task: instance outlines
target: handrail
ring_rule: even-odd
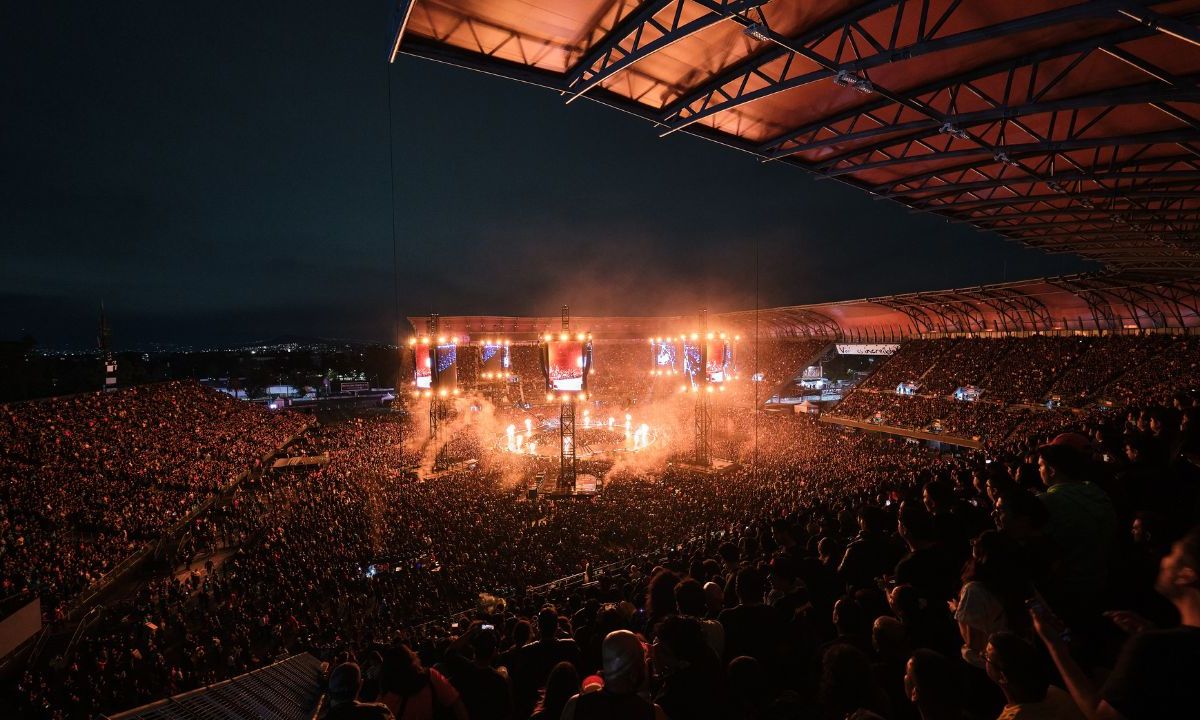
[[[623,567],[649,555],[660,554],[680,544],[673,543],[620,560],[610,562],[595,568],[590,568],[586,571],[569,575],[528,588],[530,594],[544,596],[555,590],[570,588],[588,581],[589,577],[605,574],[616,568]],[[409,627],[409,631],[418,632],[434,624],[457,620],[467,619],[475,612],[474,608],[457,611],[441,618],[431,619]],[[704,534],[687,539],[683,544],[689,544],[705,538]]]

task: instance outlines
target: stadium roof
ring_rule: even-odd
[[[1140,282],[1121,275],[1089,274],[797,306],[709,314],[708,329],[751,337],[824,337],[834,340],[874,342],[892,341],[920,335],[1074,331],[1150,331],[1200,328],[1200,280],[1193,277]],[[496,336],[514,341],[532,341],[546,332],[559,332],[561,317],[440,316],[439,334],[469,338],[473,342]],[[696,331],[699,322],[696,316],[659,317],[576,317],[570,321],[573,330],[591,332],[596,339],[638,339]],[[426,318],[410,317],[410,324],[424,334]]]
[[[407,53],[558,90],[567,104],[582,97],[646,118],[663,134],[687,132],[774,162],[791,164],[909,206],[916,212],[932,212],[1052,252],[1072,253],[1102,262],[1112,270],[1160,277],[1200,273],[1200,0],[1137,2],[1128,0],[491,0],[398,0],[390,58]]]

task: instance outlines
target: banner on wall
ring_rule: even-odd
[[[889,356],[897,352],[900,346],[898,343],[878,343],[874,344],[837,344],[836,347],[838,354],[845,355],[858,355]]]

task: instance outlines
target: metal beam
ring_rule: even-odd
[[[587,71],[602,61],[631,36],[641,31],[654,16],[678,0],[645,0],[642,4],[615,23],[614,27],[595,44],[587,48],[583,55],[567,73],[567,86],[575,86]]]
[[[865,4],[829,20],[782,43],[776,43],[770,48],[717,73],[664,107],[661,114],[661,121],[669,127],[665,134],[669,134],[712,114],[706,111],[711,101],[718,95],[730,100],[735,97],[724,91],[724,87],[736,81],[739,87],[738,94],[743,94],[748,83],[756,77],[771,83],[777,82],[763,71],[764,67],[782,58],[795,55],[792,47],[802,47],[821,40],[885,9],[908,0],[873,0]],[[792,65],[790,57],[782,70],[781,77],[786,76]],[[699,101],[702,109],[681,116]],[[828,77],[828,71],[823,71],[822,77]],[[756,97],[743,100],[748,102]]]
[[[1200,81],[1200,75],[1188,76],[1193,84],[1186,88],[1174,88],[1157,83],[1105,91],[1076,97],[1011,106],[1001,105],[990,109],[958,114],[947,114],[937,119],[911,121],[884,128],[874,128],[842,136],[842,140],[850,141],[890,134],[894,132],[909,130],[915,131],[899,137],[886,138],[875,143],[850,149],[840,155],[823,160],[812,166],[817,169],[830,167],[850,158],[939,136],[939,128],[948,122],[962,129],[1014,118],[1045,113],[1100,107],[1113,107],[1161,102],[1194,102],[1200,99],[1200,88],[1193,83]],[[838,144],[827,139],[804,146],[797,146],[788,152],[798,152],[826,145]]]
[[[1193,221],[1200,220],[1200,207],[1191,213],[1183,215],[1171,214],[1168,219],[1156,218],[1144,218],[1132,223],[1128,220],[1116,221],[1108,217],[1089,219],[1069,219],[1058,221],[1035,223],[1024,223],[1013,225],[981,225],[983,229],[999,231],[1016,231],[1027,232],[1063,228],[1080,228],[1084,226],[1119,227],[1123,230],[1128,227],[1125,223],[1136,226],[1134,230],[1140,228],[1148,234],[1156,232],[1169,232],[1171,228],[1154,228],[1154,226],[1183,221]],[[971,220],[975,224],[992,218],[980,218]],[[1000,220],[1007,218],[994,218]]]
[[[1174,143],[1200,140],[1200,134],[1190,129],[1185,131],[1177,130],[1161,131],[1122,136],[1026,143],[1006,147],[1010,159],[1014,160],[1042,154],[1065,152],[1118,145]],[[862,171],[913,163],[992,155],[994,151],[990,147],[982,146],[975,148],[969,148],[894,158],[827,170],[824,174],[832,177]],[[953,168],[940,168],[936,173],[948,172]],[[998,164],[998,160],[986,164]]]
[[[1174,130],[1085,140],[1031,143],[1007,148],[1010,159],[1014,159],[1086,149],[1125,145],[1175,144],[1200,140],[1200,135],[1193,131],[1179,131]],[[968,162],[903,177],[873,186],[872,191],[879,192],[901,185],[907,185],[938,176],[1001,164],[997,161],[982,163],[973,160]],[[861,165],[836,173],[825,173],[831,178],[852,172],[886,166],[960,157],[971,157],[990,154],[988,148],[977,148],[891,160],[884,164]]]
[[[970,201],[965,201],[915,208],[914,213],[935,212],[958,212],[998,206],[1014,206],[1035,203],[1070,202],[1072,197],[1083,198],[1097,198],[1102,200],[1143,199],[1188,199],[1200,197],[1200,190],[1176,190],[1160,189],[1134,190],[1118,193],[1103,188],[1091,190],[1079,190],[1070,194],[1054,194],[996,197]],[[1071,208],[1063,208],[1062,212],[1070,212]],[[974,220],[968,217],[961,219]]]
[[[1096,48],[1112,48],[1120,44],[1152,36],[1155,31],[1140,27],[1136,27],[1075,41],[993,63],[953,76],[936,80],[905,92],[906,97],[916,99],[998,74],[1005,73],[1051,60],[1091,51]],[[893,104],[890,99],[882,98],[837,114],[820,119],[781,134],[764,142],[758,147],[758,151],[769,155],[773,158],[781,158],[791,154],[791,148],[780,149],[782,145],[831,128],[835,125],[885,108]],[[1200,15],[1192,15],[1184,19],[1191,21]]]
[[[1129,0],[1120,0],[1120,14],[1136,21],[1148,28],[1171,36],[1200,48],[1200,30],[1190,24],[1148,9],[1140,3]]]
[[[708,13],[687,23],[682,20],[683,7],[689,0],[652,0],[633,13],[581,60],[569,75],[570,103],[632,65],[684,38],[699,32],[738,13],[763,5],[770,0],[693,0],[713,9]],[[675,8],[669,25],[661,24],[653,18],[674,1]],[[652,40],[644,40],[647,27],[660,34]],[[621,45],[632,36],[632,43],[628,49]]]
[[[1199,237],[1195,231],[1146,231],[1124,230],[1083,230],[1072,232],[1027,235],[1029,236],[1013,235],[1021,232],[1020,226],[1012,228],[994,229],[1009,237],[1023,241],[1042,240],[1071,239],[1092,237],[1099,238],[1137,238],[1151,239],[1155,236],[1160,236],[1164,241],[1171,240],[1195,241]],[[1200,261],[1200,254],[1196,257]]]
[[[722,102],[707,104],[722,85],[711,89],[705,85],[702,92],[690,93],[673,120],[665,120],[669,133],[717,113],[724,112],[749,102],[844,73],[857,74],[879,66],[931,53],[962,47],[1008,35],[1112,14],[1115,6],[1107,0],[1088,2],[1003,22],[934,39],[925,38],[902,48],[885,49],[873,55],[842,63],[837,63],[790,39],[769,31],[766,35],[781,49],[757,56],[760,61],[747,68],[739,92]],[[818,64],[818,70],[789,78],[785,74],[770,85],[751,91],[744,91],[752,75],[763,76],[762,67],[784,56],[789,52]],[[696,101],[704,101],[704,109],[681,118],[684,111]],[[865,34],[861,26],[855,26],[858,31]],[[725,84],[737,82],[736,76]],[[880,9],[894,3],[882,3]]]
[[[404,38],[404,34],[416,0],[396,0],[396,5],[393,14],[391,32],[392,41],[388,58],[388,63],[393,63],[400,50],[400,46]]]
[[[914,203],[940,198],[944,196],[969,193],[980,190],[989,190],[1014,185],[1038,184],[1045,181],[1031,177],[1007,177],[1003,178],[928,186],[914,189],[890,191],[878,194],[887,198],[916,195],[920,193],[933,193],[912,199]],[[1193,170],[1130,171],[1070,172],[1056,173],[1055,180],[1062,182],[1103,180],[1112,179],[1118,182],[1124,180],[1145,179],[1152,180],[1157,179],[1200,180],[1200,166]],[[1174,162],[1179,162],[1192,156],[1178,156]],[[1146,186],[1155,186],[1155,183],[1147,183]]]

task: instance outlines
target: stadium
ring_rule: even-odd
[[[705,153],[739,153],[843,184],[866,196],[1043,251],[1091,260],[1096,271],[779,307],[698,307],[641,316],[574,315],[567,295],[538,315],[422,313],[397,324],[386,387],[348,377],[327,396],[253,403],[241,388],[186,379],[123,386],[101,321],[102,391],[0,404],[0,679],[13,718],[439,718],[504,720],[649,717],[674,719],[1159,718],[1200,712],[1200,135],[1200,3],[1117,0],[636,0],[399,0],[379,62],[433,61],[630,115],[659,135],[694,135]]]

